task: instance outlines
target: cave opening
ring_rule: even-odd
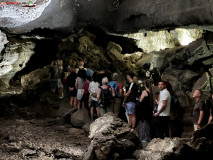
[[[192,125],[192,117],[189,117],[192,111],[192,100],[190,97],[196,88],[203,87],[205,99],[208,98],[212,89],[212,58],[213,60],[212,49],[211,32],[196,31],[188,30],[191,32],[192,40],[188,45],[181,44],[181,38],[187,30],[181,31],[170,30],[162,31],[157,32],[149,31],[123,35],[108,34],[104,31],[96,27],[88,26],[83,29],[70,33],[58,32],[47,29],[41,30],[34,30],[26,34],[9,37],[8,40],[15,39],[17,44],[21,38],[21,43],[27,41],[33,42],[36,46],[31,49],[34,53],[25,64],[18,67],[25,67],[16,73],[14,77],[10,80],[11,87],[22,87],[22,93],[18,94],[3,96],[0,107],[1,111],[0,115],[4,123],[2,127],[8,127],[12,130],[17,126],[27,134],[29,129],[39,135],[35,137],[43,142],[39,144],[33,141],[37,147],[46,143],[45,138],[45,133],[51,131],[49,142],[54,137],[66,144],[66,139],[69,139],[70,133],[73,134],[71,139],[77,139],[71,144],[75,144],[70,148],[78,148],[69,154],[65,154],[65,150],[62,152],[56,149],[50,153],[56,157],[73,157],[77,159],[82,156],[90,141],[87,137],[88,135],[88,125],[87,131],[82,131],[82,127],[89,124],[89,117],[78,119],[85,114],[85,110],[81,112],[76,109],[71,108],[69,104],[69,95],[66,95],[63,99],[59,99],[58,93],[52,94],[50,90],[48,76],[50,63],[59,59],[63,61],[64,72],[67,72],[67,66],[82,60],[85,62],[85,66],[95,71],[105,70],[109,78],[113,72],[118,72],[121,83],[126,84],[126,74],[130,71],[137,75],[140,80],[144,81],[151,78],[153,82],[160,77],[163,80],[170,82],[177,98],[180,102],[180,112],[184,112],[184,116],[177,121],[179,129],[175,137],[190,137],[193,130]],[[9,133],[3,132],[8,136],[4,136],[3,142],[6,144],[13,140]],[[153,89],[154,99],[156,99],[159,92],[157,85],[153,85]],[[12,131],[12,133],[21,139],[23,139],[18,130],[17,134]],[[15,119],[15,126],[5,125],[6,123],[10,123]],[[65,138],[59,138],[60,133],[64,134]],[[124,110],[120,118],[125,118]],[[153,76],[154,73],[158,74],[158,77]],[[52,143],[47,142],[50,148]],[[30,133],[26,136],[30,139]],[[83,147],[76,147],[81,144]],[[6,122],[8,118],[11,122]],[[6,48],[11,46],[7,44]],[[39,71],[34,73],[35,69]],[[24,141],[28,144],[30,141]],[[71,116],[75,117],[74,121]],[[34,156],[39,157],[36,153]],[[60,145],[55,147],[60,148]],[[36,148],[31,149],[36,151]],[[145,47],[142,43],[146,44]]]

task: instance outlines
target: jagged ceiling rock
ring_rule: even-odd
[[[75,5],[74,4],[74,0],[59,0],[61,1],[55,0],[33,0],[34,3],[35,1],[36,6],[34,7],[22,7],[22,4],[5,4],[0,6],[1,15],[0,16],[0,27],[6,28],[10,31],[8,32],[17,33],[23,33],[28,32],[36,28],[46,28],[55,29],[68,27],[72,25],[73,18]],[[19,3],[21,1],[15,0]],[[24,1],[28,2],[28,0],[24,0]]]
[[[37,28],[64,29],[72,29],[74,26],[91,24],[96,26],[100,26],[113,32],[127,33],[136,32],[142,29],[152,29],[168,27],[187,26],[191,24],[200,25],[211,25],[213,22],[213,2],[208,0],[181,0],[177,1],[167,0],[151,0],[149,1],[143,0],[75,0],[37,0],[37,4],[36,7],[22,7],[19,5],[5,4],[0,6],[1,13],[0,20],[0,27],[5,27],[10,29],[10,32],[22,33]],[[208,27],[209,30],[212,27]]]

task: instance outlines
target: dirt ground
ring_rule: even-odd
[[[68,119],[61,118],[63,114],[70,110],[69,101],[66,97],[66,99],[53,101],[53,103],[49,104],[36,103],[32,102],[32,104],[27,103],[27,106],[23,106],[23,103],[18,104],[19,100],[14,102],[14,99],[4,100],[4,102],[1,98],[0,105],[0,160],[21,160],[26,159],[33,160],[51,160],[55,159],[78,160],[82,159],[85,151],[90,144],[90,140],[88,137],[89,133],[81,129],[73,128],[68,117]]]
[[[26,119],[8,119],[0,118],[0,155],[2,160],[9,159],[13,159],[17,160],[22,159],[39,159],[43,160],[60,159],[70,159],[76,160],[81,159],[84,153],[90,142],[89,138],[87,133],[80,129],[73,128],[68,124],[60,124],[53,119],[48,119],[50,118],[40,120],[38,119],[24,120]]]

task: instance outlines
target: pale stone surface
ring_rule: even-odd
[[[202,33],[203,31],[199,29],[184,29],[178,28],[173,30],[167,31],[169,30],[155,31],[157,32],[151,31],[145,31],[137,33],[127,34],[124,35],[124,37],[135,39],[136,41],[137,46],[143,50],[143,51],[148,53],[154,51],[158,51],[163,50],[169,48],[173,48],[182,45],[187,45],[192,42],[202,37]]]
[[[1,60],[0,65],[1,68],[0,73],[0,77],[3,82],[8,85],[9,81],[16,73],[17,72],[23,69],[26,65],[30,58],[34,53],[33,49],[35,48],[35,43],[31,41],[24,41],[26,40],[17,41],[15,40],[14,42],[10,42],[5,49],[4,52],[1,53],[0,62]]]

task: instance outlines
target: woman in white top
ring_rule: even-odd
[[[93,122],[94,110],[95,108],[97,112],[97,117],[100,117],[100,110],[99,105],[97,99],[97,93],[100,85],[97,81],[97,75],[94,75],[93,78],[92,82],[89,85],[89,92],[90,94],[89,103],[88,103],[90,107],[90,111],[91,119]]]

